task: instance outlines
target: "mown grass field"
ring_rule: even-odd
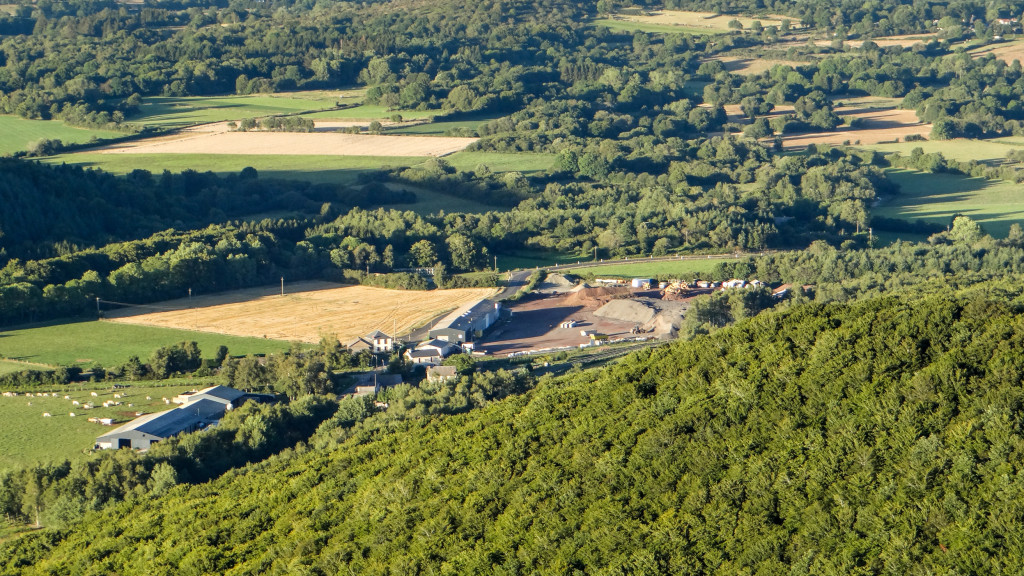
[[[649,276],[656,278],[681,277],[685,279],[694,275],[709,274],[715,266],[724,261],[731,261],[735,259],[711,258],[712,259],[666,261],[645,262],[641,261],[627,263],[579,268],[571,269],[569,273],[580,275],[591,275],[595,277],[628,278]]]
[[[213,379],[206,378],[183,384],[179,381],[167,386],[155,386],[151,383],[141,382],[132,384],[129,388],[114,391],[109,384],[99,383],[77,384],[54,388],[58,396],[41,397],[34,390],[29,398],[20,390],[17,397],[0,397],[0,466],[0,470],[48,462],[79,459],[92,449],[95,439],[114,428],[87,421],[90,417],[115,419],[116,426],[134,419],[136,412],[153,413],[176,407],[164,403],[163,397],[171,398],[181,392],[213,385]],[[114,399],[115,392],[122,396],[120,406],[102,407],[103,402]],[[96,408],[86,410],[81,406],[91,402]],[[52,417],[43,417],[43,413],[49,413]],[[72,401],[78,401],[80,406],[73,405]]]
[[[273,95],[236,95],[201,97],[145,97],[138,113],[132,116],[127,121],[139,124],[170,128],[272,115],[297,113],[307,111],[323,110],[335,107],[338,103],[357,102],[362,96],[362,91],[314,92],[285,93]]]
[[[499,271],[506,271],[518,269],[526,269],[540,267],[549,267],[555,264],[574,264],[581,260],[579,256],[572,254],[557,254],[542,252],[520,252],[512,254],[497,254],[497,260]]]
[[[432,118],[440,112],[436,110],[395,110],[382,105],[368,104],[361,104],[353,107],[336,110],[329,110],[304,114],[303,117],[318,120],[386,120],[397,114],[401,115],[404,120],[415,120]]]
[[[118,132],[70,127],[59,121],[28,120],[17,116],[5,115],[0,115],[0,155],[8,155],[21,151],[27,150],[30,144],[41,139],[58,139],[67,144],[75,144],[86,143],[94,138],[114,138],[126,135]]]
[[[230,355],[240,355],[288,351],[292,343],[258,338],[246,338],[184,330],[139,326],[100,321],[84,321],[70,323],[45,325],[0,331],[0,357],[50,365],[75,365],[87,367],[97,362],[104,366],[114,366],[124,362],[133,354],[145,362],[157,348],[185,341],[197,341],[204,357],[212,358],[220,345],[228,346]]]
[[[891,218],[916,219],[947,225],[955,214],[963,214],[977,221],[985,232],[996,237],[1005,237],[1012,223],[1024,221],[1024,187],[1006,181],[996,181],[946,174],[921,173],[905,170],[893,170],[888,172],[889,178],[901,186],[901,192],[896,196],[884,198],[880,204],[872,210],[872,214]]]
[[[485,165],[493,172],[507,172],[516,171],[526,174],[548,170],[554,166],[557,158],[555,154],[541,153],[511,153],[462,151],[443,158],[447,162],[457,169],[465,171],[475,171],[480,164]]]
[[[417,166],[426,160],[420,157],[320,156],[224,155],[178,154],[117,154],[77,153],[54,156],[43,159],[46,163],[77,165],[105,170],[117,174],[126,174],[141,167],[158,174],[165,169],[176,174],[190,168],[200,172],[210,171],[220,174],[236,174],[246,167],[254,167],[261,177],[325,183],[352,184],[356,182],[360,174],[376,170]],[[518,171],[527,174],[552,168],[556,157],[550,154],[474,152],[460,152],[443,158],[458,170],[476,170],[482,163],[494,172]],[[397,209],[412,210],[425,214],[434,213],[438,211],[478,213],[502,209],[425,189],[416,189],[417,203],[388,205]]]
[[[618,20],[607,18],[602,19],[597,19],[593,21],[595,25],[603,26],[615,31],[624,31],[628,32],[641,31],[649,33],[680,34],[691,34],[695,35],[710,34],[708,35],[729,33],[731,31],[718,29],[657,23],[632,21],[626,20]]]
[[[24,363],[0,360],[0,375],[28,370],[42,370],[42,367]]]
[[[405,126],[396,128],[390,128],[386,130],[387,134],[428,135],[439,136],[444,136],[449,130],[466,129],[476,131],[481,125],[502,117],[502,115],[492,115],[462,120],[431,122],[409,126]]]
[[[990,163],[998,163],[1004,161],[1008,152],[1024,149],[1024,140],[1012,138],[977,140],[959,139],[940,141],[907,142],[866,145],[861,147],[884,153],[898,152],[903,156],[910,156],[914,148],[920,148],[926,153],[941,153],[944,157],[961,161],[976,161]]]
[[[210,171],[218,174],[237,173],[246,167],[254,167],[263,178],[275,178],[307,181],[317,183],[353,183],[362,172],[386,168],[407,167],[422,163],[425,159],[420,157],[332,156],[218,155],[192,154],[119,154],[78,153],[61,155],[45,158],[45,162],[56,164],[66,163],[101,169],[117,174],[126,174],[138,168],[143,168],[157,174],[164,170],[177,173],[190,169],[202,172]]]

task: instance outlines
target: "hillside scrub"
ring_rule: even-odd
[[[936,572],[1012,573],[1023,569],[1021,551],[1013,538],[1024,485],[1018,479],[1024,441],[1019,425],[1024,396],[1018,384],[1024,367],[1018,351],[1024,342],[1024,319],[1016,307],[968,293],[914,299],[889,297],[852,304],[811,304],[761,316],[707,336],[637,355],[609,369],[544,380],[532,392],[452,417],[404,419],[387,426],[358,424],[335,442],[323,439],[208,484],[172,487],[163,497],[145,496],[86,518],[69,531],[44,530],[4,544],[5,570],[28,574],[62,572],[172,573],[294,571],[325,575],[350,570],[509,574],[583,572],[826,574],[909,573],[923,565]]]

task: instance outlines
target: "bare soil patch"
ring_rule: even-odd
[[[152,307],[166,309],[158,312],[140,313],[141,308],[130,308],[107,313],[107,317],[114,322],[183,329],[234,335],[316,343],[324,335],[336,335],[344,344],[378,329],[390,334],[395,330],[401,335],[447,312],[469,303],[494,295],[498,290],[489,288],[418,291],[393,290],[366,286],[340,286],[325,282],[301,282],[285,286],[286,294],[282,296],[272,288],[249,289],[214,295],[193,297],[190,309],[188,298],[161,303]]]
[[[584,287],[568,293],[549,295],[533,295],[511,307],[512,317],[496,327],[477,345],[479,350],[501,356],[516,353],[577,346],[590,343],[590,337],[583,335],[582,331],[590,331],[614,339],[631,337],[638,326],[647,330],[643,335],[665,338],[674,337],[683,314],[689,305],[689,300],[672,300],[660,298],[658,290],[638,291],[625,287]],[[571,328],[561,328],[560,323],[573,319],[577,324]]]

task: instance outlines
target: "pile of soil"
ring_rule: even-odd
[[[560,274],[553,273],[547,275],[544,281],[536,288],[535,292],[548,293],[563,293],[572,291],[574,284],[571,280]]]
[[[592,287],[585,283],[572,290],[566,298],[566,305],[577,305],[586,307],[591,306],[597,306],[614,299],[626,297],[630,296],[630,289],[624,286],[608,287]]]
[[[611,300],[593,313],[597,316],[627,322],[631,322],[642,326],[647,324],[655,318],[656,314],[656,310],[641,302],[623,299]]]

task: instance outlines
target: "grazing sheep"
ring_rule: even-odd
[[[116,399],[120,399],[121,397],[121,395],[119,394],[114,394],[114,398]]]
[[[93,397],[98,397],[98,393],[94,392],[92,392],[91,395]]]
[[[169,400],[165,398],[164,400],[165,404],[170,404],[170,400]]]
[[[30,402],[27,403],[28,406],[32,406],[32,403]]]
[[[47,412],[44,412],[43,415],[44,418],[48,418],[51,417],[51,414]]]
[[[72,401],[73,406],[79,406],[80,404],[80,402],[76,400],[77,401]]]
[[[133,403],[129,403],[128,406],[130,408],[132,408],[133,407]]]
[[[70,412],[69,415],[70,417],[74,417],[77,415],[73,412]]]
[[[152,399],[150,396],[146,396],[146,400],[148,401]]]
[[[70,396],[69,395],[65,395],[64,398],[66,400],[70,399]]]

